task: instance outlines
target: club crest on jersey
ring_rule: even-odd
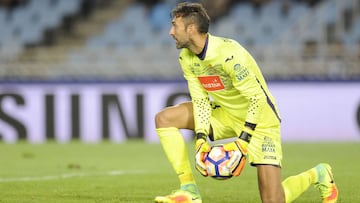
[[[220,76],[216,75],[210,75],[206,76],[198,76],[198,78],[203,87],[208,91],[216,91],[223,90],[225,88],[223,83],[220,78]]]
[[[239,80],[237,81],[241,81],[249,75],[249,73],[248,69],[244,67],[239,64],[235,64],[233,68],[233,69],[235,72],[235,77]]]

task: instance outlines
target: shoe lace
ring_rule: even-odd
[[[315,188],[319,190],[321,194],[322,199],[323,198],[327,198],[326,197],[330,196],[333,191],[331,186],[321,183],[317,183],[315,186]]]

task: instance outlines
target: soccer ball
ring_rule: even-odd
[[[224,180],[228,179],[232,177],[232,171],[226,166],[234,152],[235,151],[225,151],[222,145],[215,145],[214,147],[213,145],[210,151],[205,158],[205,163],[207,170],[207,172],[209,176],[218,180]]]

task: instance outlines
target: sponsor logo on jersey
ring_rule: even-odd
[[[203,87],[208,91],[216,91],[223,90],[225,88],[223,83],[220,78],[220,76],[216,75],[215,76],[211,75],[209,76],[198,76],[198,78]]]

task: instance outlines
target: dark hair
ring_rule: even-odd
[[[199,32],[202,33],[206,33],[209,31],[210,19],[204,7],[199,3],[182,2],[182,3],[177,4],[177,5],[171,12],[171,16],[172,18],[177,17],[181,17],[185,19],[185,24],[186,26],[191,23],[194,23],[197,27]]]

